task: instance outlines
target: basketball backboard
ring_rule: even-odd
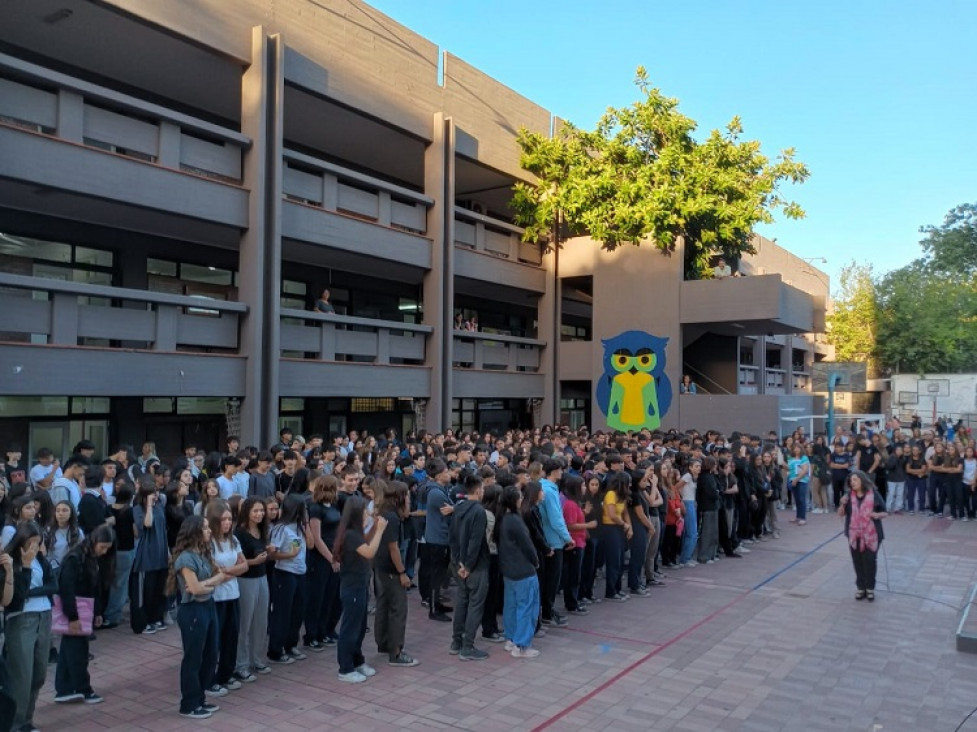
[[[816,393],[827,393],[829,379],[833,374],[838,377],[835,383],[834,391],[851,392],[865,392],[867,387],[867,364],[863,362],[822,362],[814,362],[812,369],[812,391]]]

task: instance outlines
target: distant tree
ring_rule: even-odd
[[[920,243],[924,253],[924,258],[928,266],[936,271],[971,276],[977,273],[977,204],[970,203],[959,205],[947,213],[941,226],[923,226],[919,231],[927,235]]]
[[[839,277],[839,291],[834,297],[833,311],[828,319],[828,338],[835,348],[836,361],[868,362],[870,374],[876,370],[876,340],[878,325],[878,309],[876,289],[871,265],[858,265],[852,262],[841,270]]]
[[[665,253],[673,250],[678,237],[684,237],[687,275],[694,277],[704,272],[712,255],[720,253],[732,259],[754,251],[751,239],[756,224],[772,222],[777,209],[790,219],[805,216],[799,204],[782,199],[778,190],[784,182],[801,183],[809,177],[808,167],[794,159],[794,149],[783,150],[773,163],[761,151],[759,142],[740,140],[743,130],[739,117],[734,117],[723,132],[715,130],[701,143],[692,136],[698,124],[678,110],[678,102],[652,86],[644,68],[638,68],[635,82],[643,97],[627,108],[609,108],[591,132],[566,123],[553,137],[521,129],[518,137],[522,150],[521,165],[538,178],[538,185],[516,184],[512,204],[516,221],[526,229],[524,240],[537,242],[549,236],[558,218],[571,235],[588,234],[607,250],[648,240]]]

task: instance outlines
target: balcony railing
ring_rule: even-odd
[[[294,151],[286,150],[284,154],[283,193],[288,199],[321,208],[327,211],[347,214],[386,226],[417,234],[425,234],[427,230],[427,209],[434,204],[434,200],[415,191]]]
[[[540,370],[541,351],[546,342],[533,339],[480,332],[453,331],[453,366],[485,370],[499,370],[513,372],[536,372]]]
[[[0,312],[11,314],[0,325],[5,340],[67,346],[90,345],[96,340],[98,346],[161,351],[189,351],[238,350],[238,318],[247,311],[247,306],[241,303],[115,287],[77,283],[0,273]],[[93,299],[106,303],[101,305],[87,303]]]
[[[69,142],[100,149],[163,167],[231,183],[240,183],[242,179],[242,153],[251,143],[248,137],[240,133],[113,90],[90,83],[4,54],[0,55],[0,124],[49,135]]]
[[[512,261],[539,266],[542,262],[542,251],[540,245],[521,241],[524,229],[504,221],[456,206],[455,211],[455,244],[469,248],[476,251]]]
[[[772,394],[782,394],[786,393],[785,385],[787,372],[782,369],[768,367],[765,371],[765,393]]]
[[[739,369],[738,393],[742,394],[754,394],[758,393],[758,385],[760,369],[756,366],[740,364]]]
[[[429,326],[375,319],[320,313],[291,309],[281,309],[282,320],[280,333],[282,354],[309,354],[314,359],[326,361],[359,361],[382,365],[399,364],[422,364],[425,359],[426,338],[434,330]]]
[[[811,384],[811,376],[808,372],[795,370],[792,373],[793,391],[809,391]]]

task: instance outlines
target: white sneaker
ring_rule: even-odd
[[[510,640],[505,641],[504,650],[506,652],[510,652],[514,650],[517,646]]]
[[[746,554],[750,553],[752,550],[748,548],[741,545],[737,549],[737,551],[742,552],[740,553]]]
[[[511,655],[516,658],[534,658],[540,656],[540,651],[533,648],[526,648],[522,649],[517,647],[511,651]]]
[[[367,677],[358,671],[354,671],[349,673],[339,673],[338,676],[339,680],[348,683],[362,683],[366,681]]]
[[[361,673],[364,677],[369,678],[375,676],[377,672],[374,668],[366,664],[362,664],[362,665],[356,668],[356,672]]]

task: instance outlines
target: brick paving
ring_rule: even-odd
[[[217,701],[223,709],[208,721],[191,721],[178,716],[179,631],[175,628],[143,639],[122,628],[98,633],[91,670],[95,689],[107,699],[101,706],[54,705],[51,679],[43,691],[35,719],[41,730],[278,730],[282,732],[315,729],[597,730],[770,731],[953,731],[977,703],[977,655],[956,652],[954,638],[959,612],[977,578],[977,525],[906,515],[886,520],[886,561],[881,558],[876,603],[855,602],[852,567],[836,516],[810,516],[807,527],[786,527],[780,540],[757,544],[746,558],[671,572],[667,586],[654,588],[650,598],[596,605],[588,617],[572,617],[570,628],[553,630],[536,644],[543,655],[529,662],[512,659],[497,644],[482,644],[492,657],[481,663],[464,663],[446,653],[451,629],[427,620],[413,592],[406,648],[422,662],[416,669],[391,669],[367,642],[367,662],[377,662],[378,676],[354,687],[338,682],[334,649],[282,668]],[[961,729],[977,731],[977,715]]]

